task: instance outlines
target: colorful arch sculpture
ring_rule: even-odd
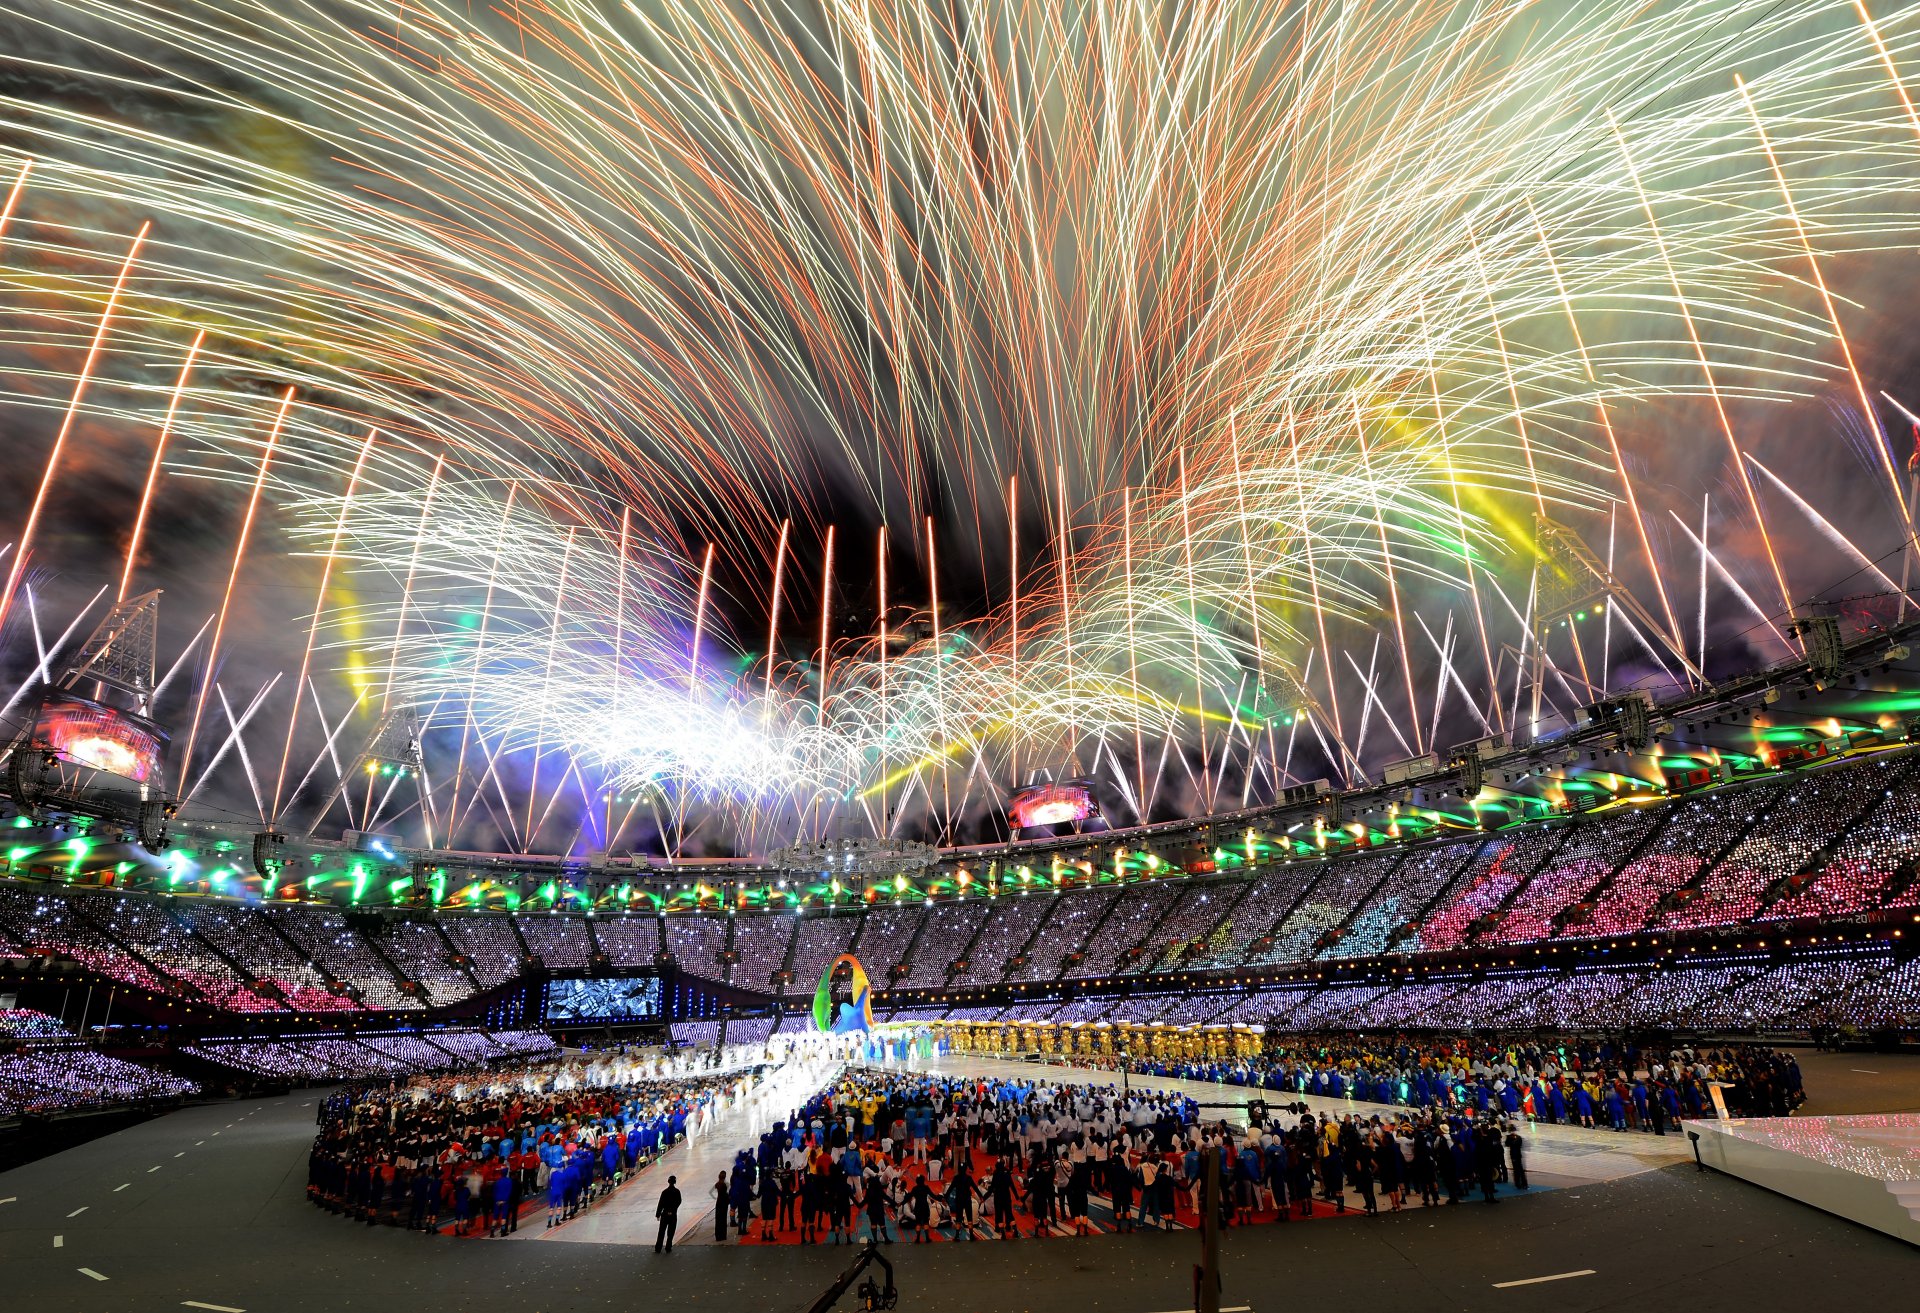
[[[852,1033],[870,1030],[873,1023],[869,980],[860,962],[852,954],[842,954],[827,966],[818,983],[813,1000],[813,1018],[817,1030],[828,1033]],[[852,1000],[841,1008],[839,1017],[834,1017],[830,986],[833,975],[841,963],[850,964]]]

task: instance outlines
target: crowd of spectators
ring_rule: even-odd
[[[1130,950],[1140,945],[1160,921],[1179,893],[1178,888],[1170,884],[1156,884],[1125,891],[1085,950],[1084,961],[1073,974],[1088,976],[1103,976],[1116,972]]]
[[[177,1099],[197,1091],[198,1085],[169,1073],[101,1053],[77,1043],[32,1043],[0,1055],[0,1117],[70,1112],[139,1105]]]
[[[298,1083],[364,1079],[469,1067],[485,1061],[557,1051],[557,1045],[542,1031],[435,1030],[409,1034],[377,1035],[329,1035],[276,1038],[210,1038],[180,1046],[183,1054],[260,1078]]]
[[[1002,907],[997,907],[981,929],[970,954],[967,967],[954,976],[955,985],[998,983],[1008,976],[1010,960],[1026,946],[1058,898],[1050,895],[1043,897],[1028,896],[1011,899]],[[872,971],[873,964],[862,951],[860,955]],[[863,935],[860,943],[864,945],[867,937]]]
[[[1250,945],[1266,936],[1293,907],[1317,878],[1318,872],[1312,865],[1269,865],[1252,880],[1245,894],[1234,908],[1220,936],[1192,963],[1196,967],[1228,967],[1240,964],[1247,956]]]
[[[159,992],[167,990],[168,982],[143,961],[112,941],[96,923],[82,914],[80,902],[65,895],[0,885],[0,930],[28,952],[65,955],[104,977],[129,986]]]
[[[599,918],[595,933],[602,949],[614,964],[629,967],[646,967],[652,965],[663,946],[662,925],[657,917],[624,915]]]
[[[724,950],[728,927],[727,919],[706,917],[669,918],[665,923],[667,947],[682,970],[710,978],[723,978],[724,972],[721,955]]]
[[[843,906],[829,911],[587,917],[571,914],[364,917],[331,907],[276,902],[263,906],[115,891],[0,886],[0,948],[68,956],[108,980],[233,1012],[408,1012],[453,1004],[517,980],[533,956],[558,972],[582,971],[602,952],[616,969],[647,969],[664,946],[688,973],[804,999],[832,959],[850,950],[861,957],[877,989],[1056,981],[1463,949],[1493,950],[1545,940],[1847,917],[1920,904],[1920,763],[1906,755],[1830,765],[1657,804],[1633,803],[1537,826],[1276,864],[1269,858],[1230,878],[1164,879],[1084,890],[1003,881],[997,898]],[[1578,1011],[1582,1001],[1463,991],[1471,1002],[1552,1016]],[[1855,1023],[1889,990],[1876,990],[1851,1014],[1847,994],[1836,986],[1783,1009],[1827,1008]],[[1377,1015],[1390,1025],[1412,1001],[1388,998]],[[1716,1014],[1738,1025],[1747,1007]],[[1673,1018],[1696,1009],[1683,997]]]
[[[860,923],[857,913],[801,919],[796,927],[792,961],[794,981],[790,992],[811,996],[821,975],[836,958],[847,952]]]
[[[0,1041],[63,1039],[75,1038],[74,1034],[58,1019],[44,1012],[29,1008],[8,1007],[0,1009]]]
[[[772,914],[736,919],[734,950],[736,957],[729,979],[733,983],[752,989],[764,991],[774,986],[774,977],[783,967],[795,933],[795,919],[788,915]],[[601,937],[605,943],[604,925]]]
[[[280,906],[268,906],[265,911],[278,931],[308,955],[309,960],[330,978],[346,983],[365,1007],[387,1011],[419,1010],[425,1008],[427,1000],[402,992],[398,973],[363,934],[348,925],[345,914],[335,909]]]
[[[1025,971],[1010,973],[1011,979],[1051,980],[1069,976],[1090,975],[1083,963],[1070,964],[1068,959],[1085,952],[1089,941],[1123,893],[1120,889],[1107,888],[1060,896],[1045,895],[1052,909],[1034,939]],[[1026,895],[1012,901],[1039,900],[1041,896]]]
[[[1845,769],[1816,772],[1794,781],[1771,808],[1757,816],[1744,836],[1701,879],[1689,900],[1666,911],[1658,923],[1671,929],[1740,923],[1752,918],[1770,887],[1796,873],[1819,849],[1836,838],[1844,822],[1860,811],[1865,790],[1876,798],[1905,762],[1887,764],[1871,762]]]
[[[1194,944],[1205,944],[1216,925],[1229,916],[1247,890],[1242,886],[1199,885],[1184,890],[1142,944],[1144,950],[1128,971],[1145,972],[1157,969],[1172,969],[1185,964]]]
[[[382,947],[406,977],[421,982],[431,1005],[440,1006],[460,1001],[474,993],[475,983],[471,974],[453,962],[453,948],[433,922],[400,919],[389,923],[382,937]]]
[[[556,915],[518,918],[518,924],[529,951],[540,958],[548,969],[582,969],[587,966],[595,948],[593,927],[585,917]]]
[[[1640,809],[1610,814],[1605,824],[1590,824],[1573,831],[1548,864],[1521,887],[1499,921],[1484,938],[1491,943],[1521,943],[1552,938],[1559,918],[1567,909],[1588,896],[1640,844],[1660,820],[1655,811]]]
[[[851,942],[849,951],[859,958],[871,979],[883,984],[891,978],[892,967],[906,959],[910,947],[919,929],[926,919],[924,904],[876,906],[868,910]]]
[[[1444,972],[1419,980],[1227,987],[1174,995],[1093,995],[1060,1002],[1023,1003],[1004,1009],[968,1007],[914,1010],[921,1019],[1214,1024],[1259,1024],[1275,1030],[1316,1031],[1329,1027],[1392,1028],[1438,1024],[1495,1027],[1537,1026],[1566,1030],[1652,1029],[1694,1031],[1805,1030],[1814,1025],[1844,1025],[1863,1030],[1920,1025],[1920,959],[1902,959],[1889,946],[1810,947],[1787,957],[1748,949],[1719,956],[1633,964]]]
[[[906,987],[940,986],[946,983],[953,962],[960,959],[988,914],[996,909],[983,902],[941,903],[924,910],[925,924],[908,964],[909,974],[896,983]]]
[[[691,1020],[674,1022],[670,1026],[671,1039],[675,1046],[690,1048],[711,1048],[720,1044],[723,1022],[716,1020]]]
[[[481,990],[493,989],[520,974],[525,956],[518,933],[507,917],[488,916],[460,918],[441,918],[440,924],[453,949],[468,961],[468,967]]]

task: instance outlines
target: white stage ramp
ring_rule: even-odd
[[[1683,1124],[1688,1133],[1697,1133],[1700,1158],[1706,1165],[1920,1246],[1920,1113],[1841,1116],[1688,1121]]]

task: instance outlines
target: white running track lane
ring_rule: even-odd
[[[1597,1274],[1592,1268],[1537,1277],[1494,1283],[1493,1288],[1501,1289],[1533,1285]]]

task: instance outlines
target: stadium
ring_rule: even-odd
[[[607,1308],[1260,1310],[1312,1299],[1773,1307],[1906,1296],[1920,1220],[1920,392],[1906,306],[1920,293],[1920,4],[1574,3],[690,3],[0,0],[0,649],[0,1275],[34,1309]]]

